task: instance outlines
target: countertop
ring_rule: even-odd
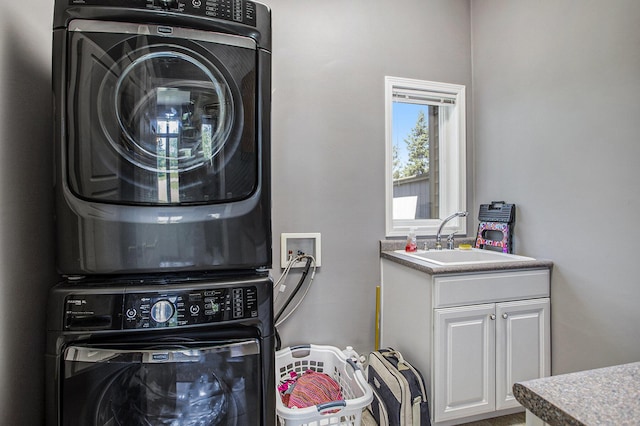
[[[432,275],[477,272],[483,272],[509,270],[520,269],[531,269],[542,268],[551,269],[553,265],[552,261],[539,259],[529,260],[466,265],[450,265],[444,266],[417,259],[394,251],[404,249],[405,242],[396,240],[382,240],[380,243],[380,257],[426,273]],[[468,240],[460,239],[460,241],[456,240],[456,246],[461,243],[475,243],[475,240]],[[419,243],[419,248],[425,243]]]
[[[551,425],[583,425],[587,426],[604,425],[640,425],[640,362],[548,377],[516,383],[512,386],[514,395],[521,404],[535,415]]]

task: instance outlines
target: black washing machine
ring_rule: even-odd
[[[57,262],[60,273],[68,275],[115,274],[226,270],[254,270],[271,266],[270,146],[271,30],[270,11],[266,6],[247,0],[57,0],[54,9],[53,36],[53,82],[55,117]]]
[[[47,377],[47,426],[169,425],[192,426],[273,426],[275,421],[274,330],[273,326],[272,281],[268,276],[220,276],[212,277],[202,274],[189,279],[165,277],[135,277],[107,280],[94,278],[61,283],[52,290],[49,302],[46,363]]]

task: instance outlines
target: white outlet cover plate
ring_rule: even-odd
[[[315,259],[315,266],[317,267],[321,266],[321,233],[281,233],[281,268],[286,268],[288,264],[288,239],[307,239],[314,240],[314,249],[312,254]],[[305,262],[297,262],[291,267],[297,268],[305,266]]]

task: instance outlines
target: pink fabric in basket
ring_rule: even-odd
[[[304,408],[328,402],[343,400],[339,384],[329,376],[323,373],[319,373],[312,370],[307,370],[304,374],[295,379],[293,390],[282,395],[283,403],[289,408]]]

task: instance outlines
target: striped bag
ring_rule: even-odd
[[[426,391],[422,376],[412,365],[403,359],[401,353],[390,348],[386,348],[370,353],[367,369],[368,384],[373,388],[374,397],[369,409],[379,426],[430,426],[430,417]]]

